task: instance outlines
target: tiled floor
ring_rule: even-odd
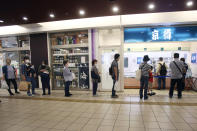
[[[6,91],[0,91],[1,98],[2,102],[0,104],[0,131],[180,131],[197,131],[197,106],[194,106],[197,102],[197,93],[193,92],[184,92],[182,101],[176,98],[170,99],[166,96],[167,91],[159,91],[156,96],[153,96],[146,102],[139,100],[137,93],[135,94],[138,90],[130,90],[123,93],[119,93],[120,98],[115,100],[110,98],[110,93],[106,93],[100,92],[100,97],[92,97],[90,92],[73,92],[74,95],[70,98],[66,98],[62,97],[63,93],[62,91],[53,91],[53,96],[43,96],[38,95],[34,97],[27,97],[31,99],[27,99],[25,93],[21,91],[21,94],[14,97],[7,97]],[[160,102],[167,102],[164,104],[158,103]],[[175,105],[171,104],[174,102],[178,104]],[[104,101],[112,101],[107,103]],[[36,92],[40,93],[42,92],[38,91]],[[188,105],[193,103],[194,105]]]
[[[174,131],[178,130],[191,131],[197,131],[197,106],[190,106],[152,105],[126,104],[117,104],[95,103],[73,102],[56,101],[44,100],[40,100],[8,99],[3,98],[0,107],[0,131],[146,131]]]

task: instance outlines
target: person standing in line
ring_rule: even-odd
[[[143,97],[143,90],[144,88],[144,100],[147,100],[148,98],[147,92],[148,90],[149,73],[151,70],[151,66],[147,63],[150,59],[148,55],[145,55],[143,59],[143,63],[140,64],[139,69],[141,69],[141,73],[140,86],[140,90],[139,95],[140,93],[140,99],[142,99]]]
[[[186,73],[188,69],[189,68],[187,63],[185,62],[185,58],[181,58],[180,61],[182,61],[184,65],[185,69],[185,72],[183,73],[182,86],[182,90],[186,89],[185,88],[185,83]]]
[[[2,79],[5,80],[9,88],[8,91],[10,95],[14,95],[11,90],[10,83],[11,85],[11,81],[14,86],[15,92],[17,94],[19,94],[18,90],[17,92],[17,84],[16,80],[17,76],[16,75],[16,71],[14,67],[10,65],[11,63],[11,59],[7,58],[6,61],[6,65],[2,67],[3,72],[3,76]]]
[[[32,86],[32,95],[30,91],[30,85],[28,88],[27,95],[29,96],[33,96],[37,93],[35,93],[36,84],[35,77],[36,77],[35,70],[34,70],[32,65],[30,63],[29,57],[27,56],[24,57],[24,62],[21,66],[21,77],[23,81],[31,82]]]
[[[163,81],[163,89],[167,88],[166,87],[166,80],[167,70],[168,68],[166,64],[165,63],[164,61],[163,63],[163,57],[160,57],[159,60],[157,67],[156,73],[158,77],[158,90],[162,89],[161,88],[161,84]]]
[[[112,92],[112,96],[110,97],[114,98],[118,98],[118,95],[116,95],[115,85],[116,85],[119,79],[119,73],[118,62],[120,59],[120,54],[115,54],[114,57],[114,59],[111,65],[111,71],[112,69],[111,73],[112,72],[111,76],[112,74],[113,83]]]
[[[48,95],[50,95],[51,94],[50,89],[50,67],[48,66],[46,61],[42,61],[42,65],[40,65],[38,70],[40,75],[42,84],[43,94],[41,95],[46,95],[45,90],[45,88],[48,88]]]
[[[70,88],[69,90],[70,86],[70,85],[73,79],[73,76],[71,70],[69,68],[69,64],[68,60],[64,60],[66,61],[63,61],[64,67],[63,71],[63,75],[65,82],[65,97],[70,97],[72,94],[69,92]]]
[[[182,98],[182,83],[183,73],[185,69],[184,64],[183,62],[179,60],[179,55],[180,54],[176,53],[174,55],[174,62],[173,60],[170,64],[171,74],[171,85],[169,93],[169,97],[171,98],[173,97],[174,89],[174,88],[177,83],[178,97],[179,99]]]
[[[93,96],[97,96],[96,91],[97,93],[98,83],[100,82],[100,78],[97,66],[97,62],[98,62],[96,59],[92,61],[92,65],[91,74],[93,85]]]

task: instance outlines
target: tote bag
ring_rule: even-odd
[[[19,90],[22,91],[27,91],[28,90],[29,82],[25,81],[21,81],[19,85]]]
[[[5,80],[1,80],[1,89],[9,89],[9,88]]]

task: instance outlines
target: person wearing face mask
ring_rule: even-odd
[[[92,61],[92,65],[91,74],[93,85],[93,96],[97,96],[96,91],[97,93],[98,83],[102,82],[101,81],[98,70],[97,66],[97,62],[98,62],[96,59]]]
[[[66,61],[63,61],[64,67],[63,71],[63,75],[65,82],[65,97],[69,97],[73,94],[70,94],[69,90],[71,82],[72,82],[73,78],[73,76],[71,70],[69,68],[69,64],[68,60],[64,60]]]
[[[35,77],[36,77],[34,66],[30,64],[30,61],[28,56],[25,56],[24,58],[24,62],[21,66],[21,77],[23,81],[26,81],[31,83],[32,85],[32,95],[30,91],[30,85],[28,88],[27,95],[29,96],[33,96],[37,93],[35,93],[36,83]]]
[[[52,94],[50,92],[50,67],[48,66],[46,61],[42,61],[42,65],[40,65],[38,70],[40,75],[42,84],[43,94],[41,95],[46,95],[45,90],[45,88],[48,88],[48,95]]]
[[[2,67],[3,75],[2,79],[5,80],[9,88],[8,91],[10,95],[14,95],[11,90],[10,85],[11,81],[14,86],[15,92],[17,94],[19,94],[18,90],[17,92],[17,84],[16,80],[17,76],[16,75],[16,71],[14,67],[10,65],[11,63],[11,59],[7,58],[6,61],[6,65]]]

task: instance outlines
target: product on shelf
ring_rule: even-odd
[[[53,47],[51,52],[52,60],[53,84],[55,88],[63,88],[64,86],[64,81],[62,72],[63,72],[63,63],[64,59],[69,61],[69,66],[70,70],[74,73],[76,77],[73,81],[71,86],[72,88],[81,89],[88,89],[89,87],[89,50],[87,46],[88,42],[88,31],[81,31],[79,32],[71,32],[59,33],[55,33],[50,35],[51,39],[51,43]],[[66,45],[64,46],[54,46],[56,45]],[[85,76],[87,76],[86,80],[84,80]],[[84,81],[86,82],[82,84],[83,80]]]

